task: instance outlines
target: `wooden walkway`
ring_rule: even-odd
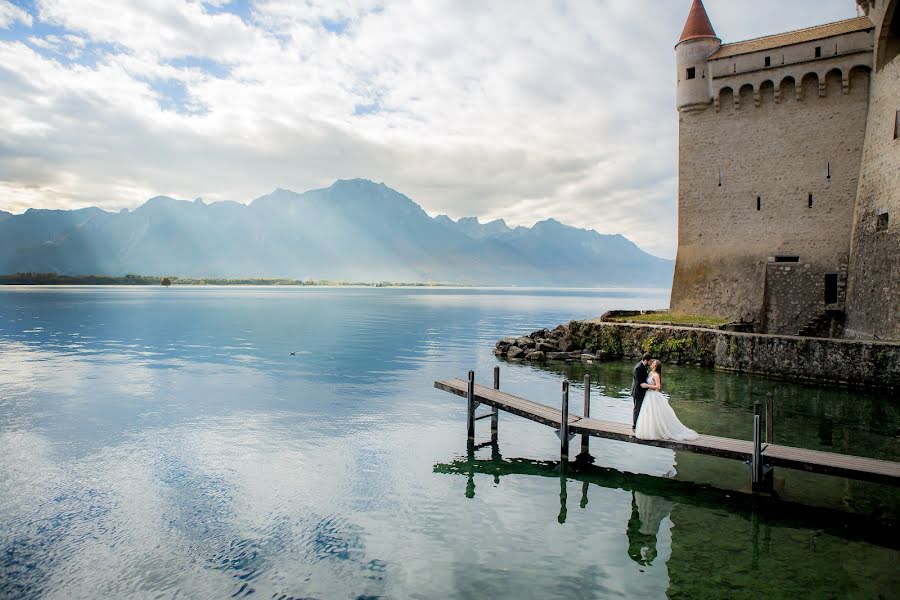
[[[470,402],[470,413],[479,404],[483,404],[560,430],[564,411],[568,416],[565,429],[570,434],[578,434],[626,442],[749,462],[753,465],[755,450],[758,445],[761,463],[758,458],[760,475],[765,468],[767,477],[773,467],[781,467],[900,486],[900,463],[765,443],[702,435],[695,441],[645,440],[633,437],[630,424],[605,421],[573,414],[568,411],[568,382],[564,383],[563,410],[535,402],[472,382],[473,397]],[[461,379],[434,382],[435,388],[468,398],[470,381]],[[563,455],[568,456],[568,436],[565,436]],[[470,438],[474,434],[473,423],[474,414],[470,414]],[[499,375],[495,370],[495,388],[499,388]],[[492,432],[496,435],[496,416]],[[589,399],[586,403],[589,414]],[[758,416],[755,425],[759,427]]]

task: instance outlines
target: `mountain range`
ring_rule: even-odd
[[[109,275],[146,274],[191,277],[275,277],[361,281],[443,282],[464,284],[590,287],[619,286],[668,287],[671,283],[674,261],[652,256],[621,235],[601,235],[595,231],[574,228],[549,218],[530,227],[509,228],[502,219],[483,224],[474,216],[455,221],[444,215],[432,218],[413,200],[381,183],[356,179],[339,180],[329,187],[300,193],[278,189],[247,204],[226,201],[211,203],[154,197],[132,211],[109,212],[95,207],[69,211],[30,209],[18,216],[0,211],[0,273],[51,272],[68,275],[99,274]]]

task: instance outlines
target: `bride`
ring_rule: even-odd
[[[694,440],[698,438],[698,434],[682,424],[661,392],[661,377],[662,367],[659,360],[654,360],[651,364],[651,372],[646,382],[640,385],[647,390],[636,424],[635,436],[640,439],[668,439],[682,441]]]

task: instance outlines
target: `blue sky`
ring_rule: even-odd
[[[0,0],[0,207],[17,213],[29,207],[70,208],[93,205],[110,209],[131,208],[156,195],[246,202],[279,186],[298,191],[328,185],[336,178],[364,177],[386,183],[415,199],[432,215],[503,217],[513,226],[550,218],[606,233],[622,233],[656,254],[672,257],[675,250],[677,121],[674,106],[674,47],[690,6],[688,0],[157,0]],[[854,0],[706,0],[716,32],[727,42],[856,16]]]

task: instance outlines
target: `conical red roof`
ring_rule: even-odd
[[[706,38],[713,38],[718,39],[710,21],[702,0],[694,0],[686,23],[678,43],[693,39]]]

